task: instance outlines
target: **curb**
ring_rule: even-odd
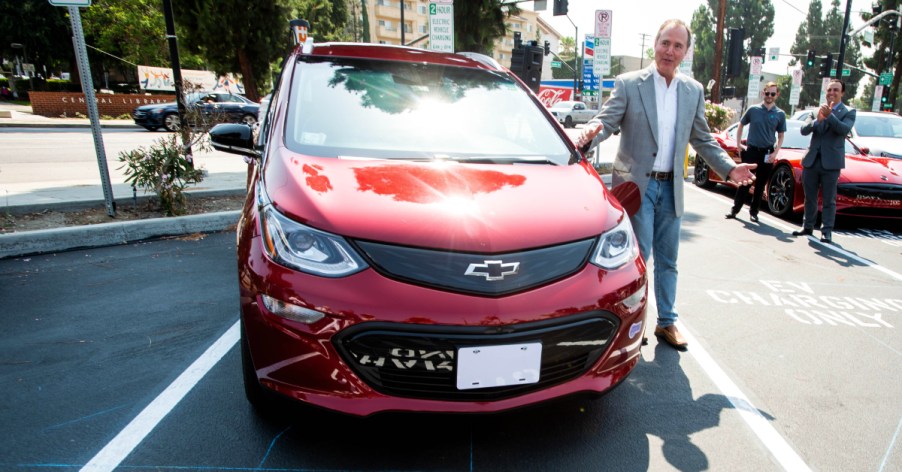
[[[0,206],[0,213],[5,212],[15,215],[40,212],[45,210],[58,211],[72,211],[90,208],[105,208],[106,201],[101,199],[93,199],[91,200],[76,200],[57,202],[26,204],[18,205]],[[185,190],[186,195],[190,198],[221,197],[246,194],[246,190],[242,187],[232,189],[208,190]],[[135,197],[118,197],[114,199],[117,209],[138,204],[144,204],[155,197],[154,195],[146,194]]]
[[[4,234],[0,235],[0,259],[76,249],[117,245],[146,239],[195,233],[206,233],[223,231],[236,225],[240,216],[240,210],[229,211],[171,218],[160,218],[122,222],[105,223],[101,224]]]
[[[48,123],[32,122],[6,122],[0,121],[0,128],[91,128],[91,123],[58,123],[52,122]],[[134,124],[107,124],[101,123],[99,127],[107,129],[144,129],[139,126]]]

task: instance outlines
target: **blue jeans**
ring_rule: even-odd
[[[654,289],[658,314],[657,325],[663,327],[670,326],[676,322],[678,315],[675,310],[675,302],[677,286],[677,261],[680,236],[681,218],[675,214],[674,195],[674,182],[651,180],[643,196],[640,208],[631,221],[639,243],[641,253],[646,262],[653,256]]]

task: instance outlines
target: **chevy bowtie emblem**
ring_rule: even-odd
[[[492,261],[488,260],[481,263],[473,263],[469,265],[465,273],[466,276],[471,276],[484,277],[488,281],[494,281],[503,280],[506,276],[518,274],[520,262],[506,263],[499,260]]]

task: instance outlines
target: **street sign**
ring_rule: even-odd
[[[883,86],[878,84],[875,88],[874,96],[872,102],[871,111],[875,112],[880,110],[881,98],[883,95]]]
[[[560,61],[551,61],[550,65],[551,67],[552,68],[561,68],[562,64]]]
[[[791,71],[792,81],[791,87],[789,103],[792,107],[798,105],[800,98],[800,94],[803,76],[803,71],[800,69],[795,69]]]
[[[894,76],[890,73],[881,73],[879,79],[879,85],[884,85],[886,86],[891,85],[893,77]]]
[[[454,43],[453,2],[446,0],[434,0],[429,3],[429,25],[430,29],[429,44],[430,50],[453,53],[454,51]]]
[[[611,39],[612,19],[612,10],[595,10],[595,26],[594,35],[598,37]]]
[[[773,47],[768,49],[768,60],[771,61],[776,61],[778,60],[779,52],[779,47]]]
[[[67,7],[71,6],[78,7],[87,7],[91,6],[91,0],[49,0],[49,3],[54,6],[62,6]]]
[[[851,70],[849,69],[843,69],[842,74],[843,77],[847,77],[851,75]],[[829,73],[830,77],[835,77],[836,75],[836,70],[831,68]]]

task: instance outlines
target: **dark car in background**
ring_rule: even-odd
[[[620,384],[637,365],[645,327],[647,278],[627,213],[552,116],[517,77],[488,56],[369,44],[323,43],[296,49],[287,59],[256,140],[248,127],[222,123],[209,132],[216,149],[252,157],[253,175],[237,232],[237,249],[243,373],[246,396],[256,407],[272,407],[271,392],[313,405],[356,415],[390,411],[445,412],[497,412],[581,392],[603,393]]]
[[[258,112],[260,105],[243,96],[226,92],[194,92],[186,95],[186,106],[188,110],[189,116],[196,116],[195,121],[213,124],[225,122],[242,123],[251,126],[256,125]],[[133,113],[133,119],[136,124],[149,130],[154,131],[162,127],[169,131],[176,131],[180,129],[177,103],[173,102],[138,106]],[[199,123],[190,123],[193,127]]]
[[[868,155],[847,138],[845,168],[841,170],[837,192],[837,215],[879,218],[902,218],[902,160]],[[787,130],[784,136],[783,146],[774,163],[773,171],[765,189],[764,197],[770,212],[777,216],[786,217],[802,214],[805,197],[801,181],[802,169],[801,162],[807,152],[811,137],[802,135],[800,131],[805,122],[787,119]],[[694,180],[699,187],[712,188],[717,184],[727,184],[735,187],[734,183],[727,183],[723,177],[716,174],[702,160],[696,160]],[[737,142],[737,123],[723,132],[714,135],[720,145],[737,163],[741,162]],[[744,126],[742,140],[746,139],[749,128]]]

